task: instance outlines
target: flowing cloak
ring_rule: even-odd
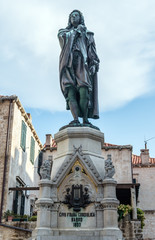
[[[94,35],[91,31],[85,30],[85,32],[79,33],[78,41],[78,45],[83,58],[84,69],[85,73],[88,77],[88,80],[82,79],[81,78],[81,82],[83,82],[83,86],[87,86],[89,90],[89,97],[88,114],[88,118],[92,118],[96,119],[99,118],[98,94],[98,86],[97,73],[99,64],[99,60],[97,55],[96,52],[95,44],[93,36]],[[58,33],[59,43],[60,41],[61,52],[59,62],[60,85],[61,87],[62,92],[67,102],[68,103],[68,86],[72,86],[76,87],[74,76],[72,69],[73,53],[73,46],[74,44],[77,40],[77,33],[74,29],[60,29]],[[89,70],[91,66],[96,66],[96,73],[92,76],[90,76],[89,71]],[[79,113],[79,117],[82,117],[80,111]],[[67,109],[68,111],[69,107],[67,103]]]

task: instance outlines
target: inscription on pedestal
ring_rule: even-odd
[[[73,227],[81,227],[82,225],[83,220],[85,220],[85,218],[94,217],[95,217],[95,212],[85,213],[80,212],[80,213],[63,212],[62,212],[60,212],[59,215],[59,217],[70,218],[68,219],[72,222],[70,223],[73,223]]]

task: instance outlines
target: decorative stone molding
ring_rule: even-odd
[[[106,161],[105,159],[105,178],[112,178],[113,177],[115,173],[115,169],[111,159],[111,155],[109,154],[106,156],[108,157]]]
[[[113,178],[105,178],[103,181],[103,185],[106,186],[112,186],[116,187],[117,183]]]
[[[47,211],[52,211],[52,209],[51,205],[45,204],[41,204],[38,206],[38,210]]]
[[[102,183],[102,179],[99,174],[97,170],[89,156],[84,155],[83,151],[82,150],[82,146],[81,146],[77,148],[74,146],[73,145],[74,149],[73,153],[69,156],[67,156],[61,167],[52,181],[54,183],[58,185],[59,185],[64,177],[67,173],[67,172],[73,165],[77,159],[80,160],[80,161],[84,166],[93,178],[97,185]]]
[[[52,210],[52,206],[54,206],[54,203],[52,199],[43,198],[39,198],[41,199],[37,200],[36,205],[37,209],[40,210],[46,210],[51,211]]]
[[[104,198],[102,202],[100,203],[102,204],[104,209],[117,209],[118,205],[119,205],[119,201],[116,199]]]
[[[69,127],[59,131],[56,135],[55,133],[55,137],[54,137],[57,144],[60,142],[65,140],[69,138],[83,138],[92,139],[101,143],[101,146],[103,146],[104,142],[104,134],[101,132],[95,129],[87,127],[81,127],[77,128],[73,127]]]
[[[42,179],[49,179],[50,181],[51,177],[51,172],[53,163],[52,158],[52,156],[49,156],[48,160],[44,160],[44,161],[40,169],[40,174]]]
[[[57,211],[58,213],[61,203],[54,203],[51,207],[52,212],[53,211]]]
[[[103,204],[101,202],[97,202],[96,204],[95,202],[95,210],[103,210],[104,208]]]
[[[70,207],[74,205],[74,192],[77,191],[79,192],[81,200],[76,201],[76,207],[80,207],[80,206],[85,208],[86,207],[85,204],[89,202],[89,204],[93,202],[95,202],[96,198],[97,191],[97,187],[94,182],[90,177],[78,159],[74,164],[67,175],[66,176],[59,187],[58,195],[58,199],[61,203],[69,205],[67,206]]]

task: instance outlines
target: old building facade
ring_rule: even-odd
[[[26,214],[30,215],[33,212],[34,202],[37,196],[37,191],[18,190],[18,188],[36,187],[38,182],[40,178],[37,172],[38,166],[38,156],[41,149],[42,145],[32,124],[32,120],[30,114],[26,113],[17,96],[0,96],[0,161],[0,196],[1,208],[0,212],[1,218],[5,211],[9,210],[21,215]]]
[[[149,148],[148,150],[146,145],[145,149],[141,149],[141,153],[140,156],[135,155],[134,154],[132,158],[133,170],[133,177],[135,180],[135,182],[140,183],[140,187],[139,192],[137,206],[144,211],[145,215],[145,225],[143,231],[144,239],[155,239],[155,200],[154,202],[155,196],[155,187],[154,183],[155,179],[155,158],[151,158],[149,155]]]
[[[46,134],[46,142],[43,148],[32,123],[31,115],[26,113],[19,100],[16,96],[0,96],[0,171],[0,186],[1,218],[5,210],[12,210],[19,214],[26,214],[31,215],[33,211],[34,203],[38,195],[38,191],[33,190],[38,186],[38,182],[40,178],[39,170],[42,163],[50,157],[54,159],[57,153],[57,144],[50,134]],[[145,213],[145,225],[143,231],[144,239],[154,239],[155,233],[155,205],[153,200],[155,196],[154,178],[155,174],[155,158],[150,158],[148,149],[142,149],[140,156],[132,155],[132,145],[124,145],[120,146],[111,144],[104,143],[102,146],[102,155],[104,159],[107,159],[110,154],[115,170],[114,178],[117,182],[117,186],[116,193],[120,203],[133,205],[133,214],[132,219],[137,220],[136,207],[141,208]],[[29,187],[34,189],[30,191],[16,189],[27,188]],[[133,221],[130,225],[134,225],[137,223]]]
[[[153,181],[155,174],[154,169],[155,171],[155,159],[149,157],[149,153],[148,149],[141,150],[141,156],[137,156],[132,153],[132,145],[117,145],[105,143],[102,147],[102,154],[105,160],[109,154],[111,156],[112,160],[115,167],[115,173],[114,178],[117,182],[117,190],[116,188],[117,197],[121,204],[130,204],[133,208],[132,216],[133,222],[127,223],[126,226],[126,230],[131,224],[132,227],[128,229],[129,235],[131,238],[130,232],[134,225],[139,224],[136,220],[137,220],[137,210],[136,212],[137,207],[143,210],[145,214],[145,225],[143,231],[143,235],[146,240],[150,239],[154,239],[155,233],[154,231],[155,227],[155,206],[153,201],[155,192]],[[55,157],[57,150],[57,146],[54,140],[50,134],[46,134],[46,142],[42,152],[44,152],[43,157],[44,160],[48,159],[48,156],[52,156]],[[137,230],[138,232],[141,230]]]

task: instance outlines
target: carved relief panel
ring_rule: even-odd
[[[58,201],[60,202],[60,206],[58,214],[58,224],[59,228],[65,228],[63,227],[72,228],[80,228],[95,227],[96,225],[96,221],[95,204],[97,193],[97,187],[93,181],[93,179],[88,175],[87,170],[83,167],[78,159],[70,170],[68,174],[60,185],[58,189]]]

